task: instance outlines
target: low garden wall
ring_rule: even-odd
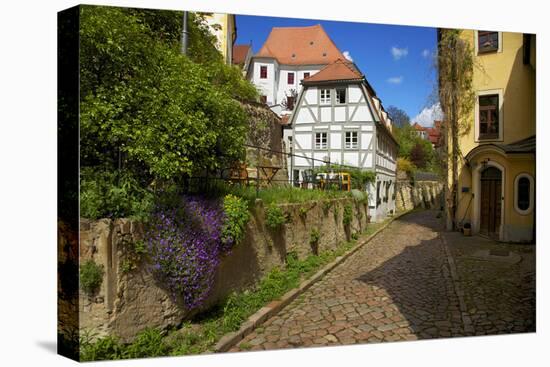
[[[103,278],[99,290],[92,296],[80,289],[79,295],[80,329],[91,331],[95,336],[116,335],[123,341],[129,341],[140,331],[147,327],[162,328],[177,326],[197,312],[208,308],[227,297],[231,292],[253,286],[264,275],[275,267],[284,265],[287,256],[291,251],[300,258],[335,248],[344,241],[349,240],[354,233],[364,230],[367,224],[367,205],[347,198],[297,204],[279,204],[286,222],[273,230],[266,223],[266,208],[261,201],[257,201],[247,226],[244,240],[223,257],[215,275],[214,285],[208,299],[199,310],[190,311],[173,302],[165,288],[155,280],[148,265],[147,254],[136,253],[136,244],[143,240],[144,228],[142,224],[128,219],[80,220],[80,266],[90,260],[103,267]]]
[[[443,184],[437,181],[416,181],[412,185],[409,181],[401,180],[396,183],[396,207],[398,211],[410,210],[416,208],[421,208],[438,209],[442,206]]]

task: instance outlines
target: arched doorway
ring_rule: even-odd
[[[482,171],[480,177],[480,222],[479,233],[495,239],[499,239],[499,235],[501,222],[502,194],[502,171],[493,166],[489,166]]]

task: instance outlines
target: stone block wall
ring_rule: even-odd
[[[422,208],[439,209],[443,204],[443,184],[437,181],[416,181],[414,185],[407,181],[399,180],[396,185],[396,207],[398,211],[410,210],[416,208]]]
[[[200,310],[188,311],[173,302],[161,284],[157,284],[146,264],[146,256],[136,257],[133,244],[144,238],[144,228],[140,223],[126,219],[103,219],[93,221],[82,219],[80,225],[80,263],[90,259],[103,266],[104,272],[103,282],[97,294],[90,296],[81,291],[79,297],[79,318],[80,330],[90,330],[98,336],[115,335],[128,342],[141,330],[147,327],[162,328],[176,326]],[[350,239],[352,234],[365,229],[367,224],[367,206],[348,198],[299,204],[280,204],[288,222],[275,231],[265,226],[265,208],[261,201],[257,202],[248,225],[244,240],[223,258],[217,272],[212,292],[202,309],[206,309],[228,296],[231,292],[253,286],[268,272],[277,266],[282,267],[289,252],[295,252],[301,259],[311,254],[336,248],[340,243]],[[346,205],[352,206],[353,217],[350,225],[343,226],[343,212]],[[319,242],[311,244],[311,232],[314,227],[319,233]]]

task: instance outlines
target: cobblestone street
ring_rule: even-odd
[[[436,217],[437,211],[417,211],[396,220],[382,232],[281,311],[231,349],[236,351],[353,344],[460,336],[535,331],[535,275],[534,270],[535,249],[533,245],[507,245],[472,237],[467,238],[457,233],[442,233],[442,221]]]

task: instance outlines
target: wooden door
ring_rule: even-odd
[[[482,172],[481,177],[481,194],[480,199],[481,205],[480,212],[480,233],[488,236],[492,238],[498,239],[501,220],[502,190],[502,175],[500,170],[494,167],[489,167]]]

